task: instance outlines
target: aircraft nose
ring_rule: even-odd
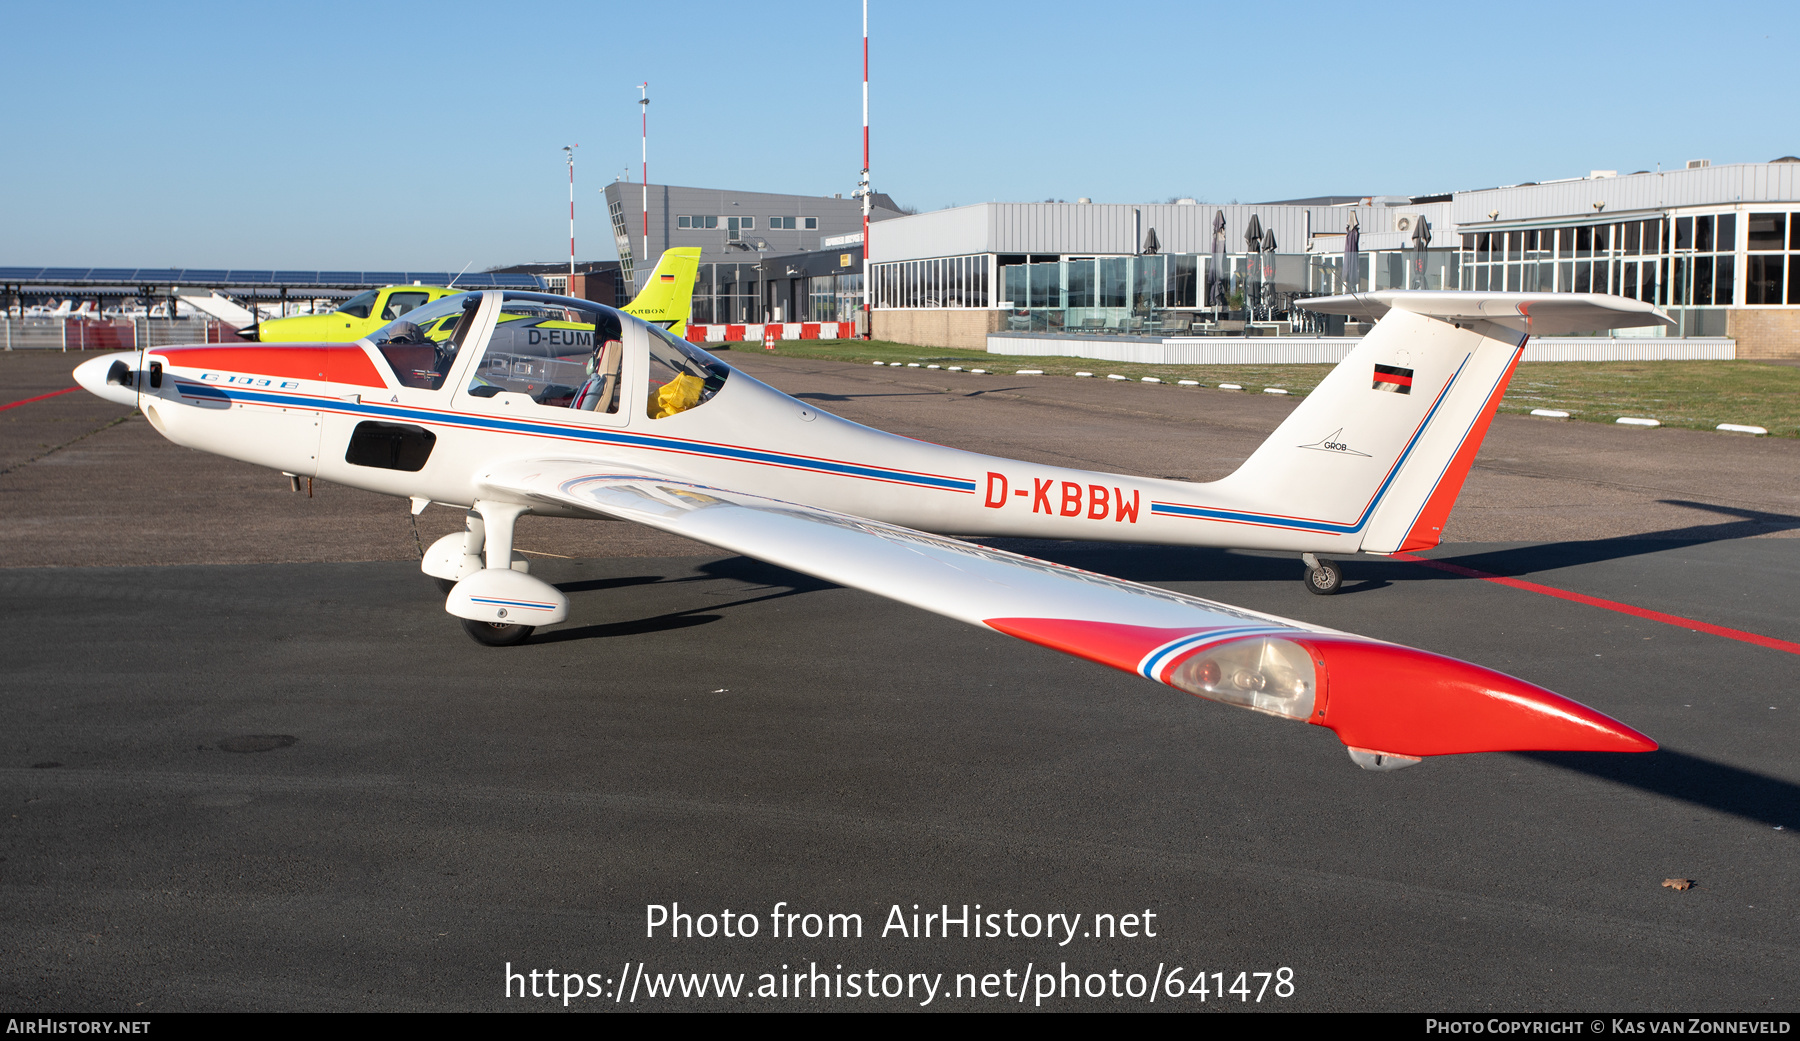
[[[1403,646],[1331,638],[1312,640],[1328,676],[1326,707],[1314,721],[1333,730],[1346,746],[1409,757],[1495,751],[1574,751],[1645,752],[1657,749],[1657,742],[1602,713],[1534,684],[1467,662]]]
[[[121,404],[135,407],[137,403],[136,382],[139,376],[138,372],[140,353],[136,351],[106,353],[82,363],[72,371],[76,382],[84,389],[101,398]]]

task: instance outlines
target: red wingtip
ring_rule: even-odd
[[[1656,750],[1657,743],[1614,719],[1544,688],[1467,662],[1401,646],[1353,640],[1318,638],[1303,641],[1314,649],[1326,672],[1326,706],[1312,721],[1332,729],[1345,745],[1410,756],[1502,751],[1576,751],[1643,752]]]

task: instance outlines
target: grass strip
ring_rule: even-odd
[[[1652,362],[1544,362],[1520,364],[1502,402],[1500,411],[1523,414],[1535,409],[1559,409],[1582,421],[1611,423],[1621,416],[1653,417],[1666,426],[1711,430],[1720,422],[1764,426],[1772,436],[1800,437],[1800,367],[1741,361],[1656,361]],[[899,362],[985,368],[994,374],[1011,375],[1018,369],[1042,369],[1046,377],[1091,372],[1099,379],[1113,373],[1135,380],[1154,375],[1174,390],[1178,379],[1195,379],[1206,387],[1235,382],[1251,393],[1278,387],[1298,396],[1312,391],[1335,366],[1326,364],[1208,365],[1163,365],[1062,357],[996,355],[981,351],[916,346],[882,341],[820,340],[780,342],[773,353],[793,357],[862,363]],[[760,344],[744,343],[734,349],[761,350]]]

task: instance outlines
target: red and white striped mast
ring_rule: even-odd
[[[641,132],[642,164],[641,188],[643,216],[643,260],[648,263],[649,241],[649,223],[647,187],[648,183],[647,174],[647,80],[640,85],[641,97],[640,101],[642,122]]]
[[[863,305],[865,324],[864,339],[872,338],[872,267],[870,257],[869,228],[872,199],[872,190],[870,182],[868,57],[868,1],[862,0],[863,35],[862,45],[863,57],[862,106],[863,128],[863,163],[857,194],[861,196],[863,213],[864,292]]]
[[[574,149],[579,148],[578,144],[563,147],[567,157],[569,188],[570,263],[569,272],[569,282],[565,292],[569,295],[574,294],[575,263],[575,206],[573,173],[574,169]]]

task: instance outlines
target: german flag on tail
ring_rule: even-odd
[[[1378,364],[1374,364],[1372,390],[1404,394],[1410,394],[1412,388],[1414,369]]]

